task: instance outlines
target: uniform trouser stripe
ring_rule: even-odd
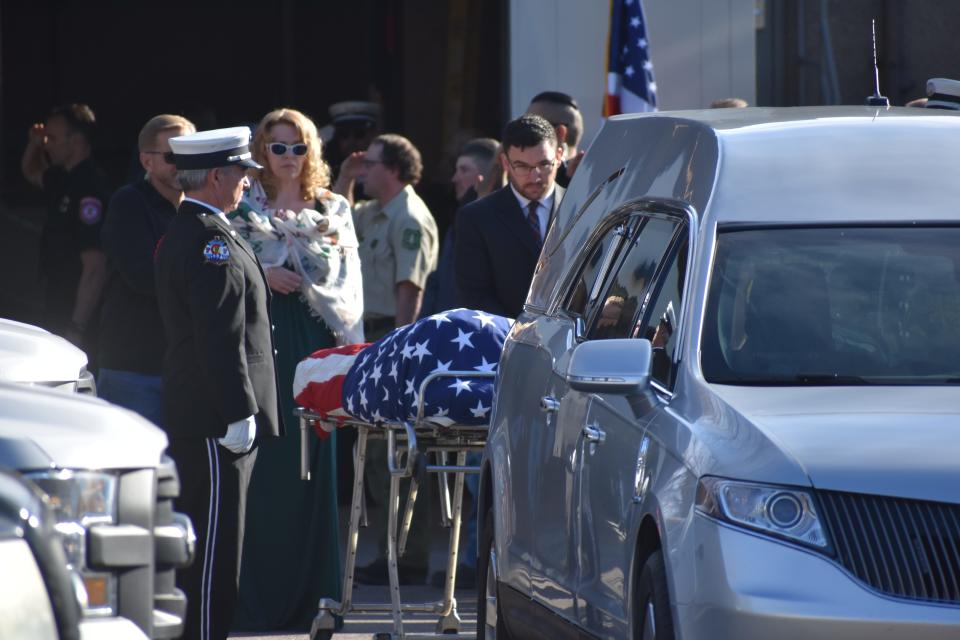
[[[216,440],[211,438],[206,440],[210,475],[210,497],[208,511],[207,533],[205,542],[204,559],[201,581],[200,625],[201,633],[201,640],[207,640],[211,637],[210,626],[212,595],[212,581],[214,572],[215,550],[218,529],[220,494],[220,480],[219,457]]]

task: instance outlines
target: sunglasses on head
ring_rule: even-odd
[[[308,146],[304,143],[298,143],[290,145],[278,142],[269,143],[268,147],[271,153],[278,156],[284,155],[289,148],[295,156],[305,156],[308,150]]]

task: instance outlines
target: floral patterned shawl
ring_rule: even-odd
[[[281,265],[301,275],[301,297],[313,315],[322,319],[331,330],[339,345],[364,342],[362,322],[363,298],[358,243],[349,206],[344,198],[326,189],[319,189],[316,200],[317,209],[305,208],[295,214],[270,208],[266,194],[260,182],[253,179],[250,191],[246,193],[237,210],[228,214],[231,224],[255,251],[264,269]]]

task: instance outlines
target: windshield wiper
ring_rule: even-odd
[[[830,384],[841,385],[867,385],[875,383],[860,376],[823,373],[800,373],[793,377],[793,381],[799,382],[812,385],[826,385]]]

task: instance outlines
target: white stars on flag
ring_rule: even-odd
[[[458,397],[461,391],[470,391],[471,380],[461,380],[460,378],[456,378],[454,382],[447,387],[451,389],[456,389],[455,395]]]
[[[418,362],[422,362],[424,357],[427,356],[432,355],[430,351],[426,348],[430,340],[425,340],[422,342],[417,343],[413,356],[418,358]]]
[[[493,379],[458,376],[458,372],[474,371],[491,374],[496,372],[504,339],[509,328],[506,319],[482,311],[463,309],[454,309],[429,316],[413,324],[396,329],[359,355],[344,384],[343,393],[344,408],[352,415],[368,422],[405,420],[417,416],[421,401],[425,419],[434,420],[439,424],[457,423],[478,424],[488,419],[492,408]],[[424,379],[431,375],[439,376],[424,388],[426,392],[421,396]]]
[[[451,322],[446,312],[432,315],[428,319],[435,322],[437,326],[434,328],[439,328],[442,323],[447,322],[447,323]]]
[[[474,367],[473,369],[477,371],[484,372],[494,372],[496,369],[498,363],[495,361],[491,363],[487,362],[486,358],[482,356],[480,365]]]
[[[462,351],[465,346],[470,348],[474,348],[472,344],[470,338],[475,334],[472,332],[464,332],[458,327],[458,336],[450,341],[451,342],[458,344],[458,351]]]
[[[471,317],[477,320],[481,323],[481,328],[489,326],[495,327],[494,316],[489,315],[481,311],[479,311]]]
[[[477,406],[470,409],[471,414],[476,418],[484,418],[489,411],[491,407],[484,407],[481,400],[478,399]]]

